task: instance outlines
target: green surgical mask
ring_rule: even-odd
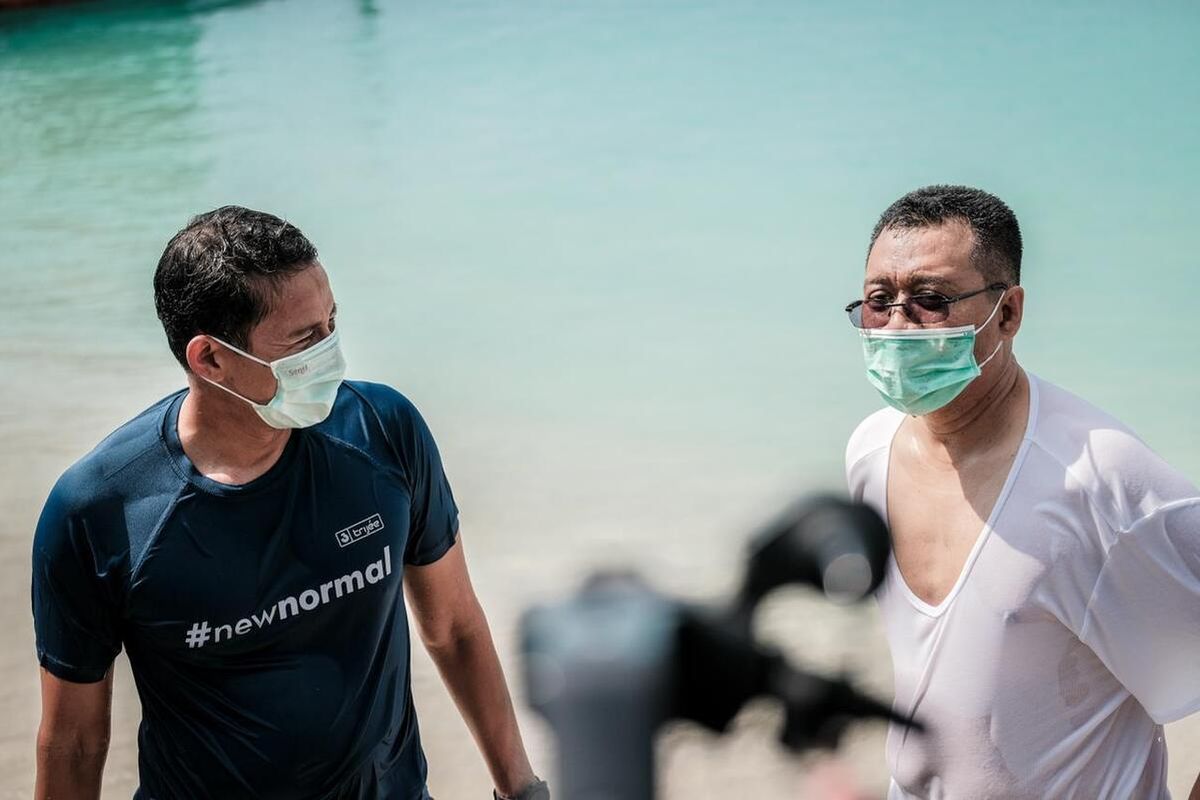
[[[945,406],[955,399],[999,351],[1002,341],[981,364],[977,364],[974,353],[976,335],[990,323],[1003,299],[1003,293],[988,318],[978,329],[972,325],[946,328],[890,329],[860,329],[868,380],[889,405],[907,414],[917,416],[928,414]]]

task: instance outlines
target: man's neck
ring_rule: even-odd
[[[185,397],[179,412],[178,433],[183,450],[200,473],[218,482],[236,485],[246,483],[264,474],[275,464],[287,444],[291,431],[272,428],[264,423],[247,403],[217,389],[201,385],[196,379],[189,379],[190,390]]]
[[[982,449],[988,449],[1019,427],[1023,432],[1027,417],[1029,380],[1014,358],[1010,356],[997,365],[1001,370],[980,392],[967,395],[943,410],[915,419],[914,430],[920,439],[924,440],[926,452],[943,452],[953,463]]]

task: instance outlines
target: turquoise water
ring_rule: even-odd
[[[1015,4],[983,11],[969,4],[765,3],[406,3],[276,0],[272,2],[100,3],[0,15],[0,268],[9,301],[0,332],[5,358],[86,359],[91,373],[171,364],[150,304],[150,273],[166,239],[194,213],[229,202],[268,209],[294,220],[315,240],[334,279],[354,375],[396,382],[444,428],[487,431],[486,446],[516,453],[535,435],[587,443],[563,459],[622,461],[628,446],[642,453],[687,453],[674,468],[777,487],[839,483],[842,444],[857,420],[876,405],[840,307],[858,290],[866,237],[877,213],[907,188],[938,181],[974,183],[1006,198],[1024,223],[1028,317],[1017,350],[1025,365],[1116,413],[1189,474],[1200,479],[1200,420],[1194,308],[1200,165],[1200,8],[1187,2],[1133,12],[1118,4]],[[130,411],[145,400],[132,380]]]
[[[1200,215],[1200,7],[1193,3],[1006,3],[519,2],[380,2],[341,0],[103,2],[0,14],[0,482],[5,484],[0,560],[10,568],[5,608],[27,608],[27,537],[52,478],[108,430],[181,382],[153,313],[150,278],[165,241],[195,213],[233,202],[286,215],[314,239],[333,280],[352,376],[392,382],[414,398],[434,427],[463,509],[476,579],[507,653],[515,612],[533,597],[562,592],[585,563],[632,559],[658,583],[693,592],[728,584],[743,530],[798,490],[840,486],[843,443],[858,420],[878,406],[841,307],[859,292],[867,237],[877,214],[902,192],[930,182],[969,182],[999,194],[1018,212],[1026,238],[1027,317],[1016,350],[1026,366],[1115,413],[1194,479],[1200,480],[1196,225]],[[428,665],[416,669],[427,747],[447,796],[482,795],[488,784]],[[886,693],[887,662],[879,632],[855,616],[819,620],[812,609],[790,615],[789,642],[850,663]],[[7,706],[21,710],[20,746],[0,751],[0,772],[32,776],[33,685],[15,682]],[[29,642],[21,640],[0,665],[32,680]],[[857,770],[882,781],[877,730]],[[132,781],[132,738],[109,769]],[[1179,747],[1177,791],[1196,773]],[[682,771],[714,785],[698,756]],[[469,772],[470,790],[453,788],[455,770]]]
[[[843,437],[876,402],[862,378],[856,344],[839,310],[857,291],[867,233],[880,209],[906,189],[937,180],[977,184],[1006,198],[1024,223],[1029,315],[1017,349],[1026,365],[1120,415],[1172,461],[1200,478],[1200,381],[1193,328],[1200,165],[1200,8],[1184,2],[1133,13],[1118,4],[1020,4],[983,11],[965,4],[761,3],[403,3],[278,0],[274,2],[104,3],[0,15],[0,265],[10,302],[1,330],[3,352],[79,353],[99,369],[108,357],[169,365],[151,305],[149,277],[164,242],[191,214],[229,201],[264,208],[293,219],[315,240],[334,279],[355,374],[397,382],[443,423],[513,431],[494,444],[517,449],[530,428],[697,453],[725,470],[836,484]]]
[[[14,305],[5,313],[5,343],[37,341],[47,349],[168,361],[150,302],[149,276],[164,242],[194,212],[234,202],[282,213],[311,234],[334,277],[356,374],[395,380],[450,419],[535,419],[658,443],[721,447],[731,471],[767,464],[820,477],[835,469],[844,435],[875,402],[860,376],[856,344],[838,310],[857,290],[866,237],[877,212],[908,188],[940,180],[977,184],[1007,199],[1024,223],[1029,314],[1018,352],[1028,366],[1113,410],[1192,476],[1200,476],[1200,392],[1192,314],[1200,152],[1200,7],[1182,3],[1134,13],[1118,4],[1018,4],[985,12],[959,4],[639,4],[414,4],[290,0],[286,1],[84,5],[0,16],[0,267]]]

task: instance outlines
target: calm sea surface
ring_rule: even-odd
[[[529,599],[516,585],[560,592],[587,563],[632,562],[661,584],[692,592],[728,586],[744,532],[789,496],[813,487],[840,487],[843,443],[857,421],[880,404],[864,379],[857,340],[839,309],[859,292],[867,237],[877,214],[903,191],[936,181],[974,184],[998,194],[1018,212],[1026,240],[1027,317],[1016,350],[1024,365],[1116,414],[1193,479],[1200,479],[1197,221],[1200,217],[1200,5],[1069,3],[652,2],[522,3],[269,0],[262,2],[110,2],[0,14],[0,461],[12,511],[0,529],[21,564],[35,514],[53,478],[105,432],[181,382],[153,313],[150,275],[166,240],[193,214],[232,202],[285,215],[313,238],[332,277],[352,376],[394,383],[422,408],[441,444],[475,550],[482,592],[492,591],[503,620]]]

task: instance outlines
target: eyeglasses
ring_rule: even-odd
[[[892,308],[902,308],[909,319],[920,325],[928,325],[942,322],[947,319],[952,304],[985,292],[1009,289],[1006,283],[997,282],[977,290],[953,296],[947,296],[934,292],[924,292],[912,295],[899,302],[885,302],[885,296],[870,297],[865,300],[857,300],[844,307],[851,323],[858,328],[879,328],[887,325],[892,313]]]

